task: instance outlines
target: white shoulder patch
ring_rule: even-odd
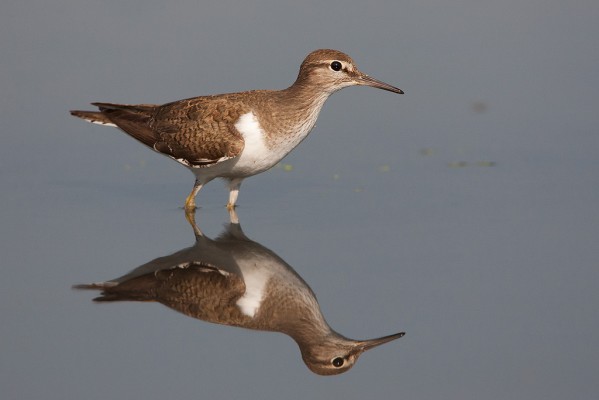
[[[256,117],[253,112],[249,112],[242,115],[235,124],[235,128],[242,134],[245,143],[244,148],[244,152],[247,151],[250,153],[257,154],[261,153],[266,150],[265,141],[265,134]]]
[[[259,269],[243,275],[244,281],[246,288],[244,295],[238,299],[236,303],[242,313],[250,317],[254,317],[260,307],[264,297],[264,291],[271,274],[263,269]]]
[[[235,128],[242,134],[244,141],[244,148],[233,168],[233,172],[239,176],[250,176],[266,170],[270,168],[283,157],[278,152],[269,150],[266,142],[267,137],[256,116],[252,111],[242,115],[236,123]]]

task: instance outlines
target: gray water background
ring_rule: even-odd
[[[218,1],[31,1],[4,1],[0,14],[0,317],[0,392],[4,399],[209,398],[304,399],[308,398],[495,399],[592,399],[599,393],[599,287],[599,3],[590,0],[460,1]],[[311,136],[277,168],[243,182],[238,210],[244,232],[288,262],[312,287],[331,326],[351,338],[369,338],[406,330],[406,337],[363,355],[353,370],[336,377],[316,377],[303,365],[296,345],[285,335],[247,331],[195,321],[155,304],[92,304],[92,293],[71,290],[71,284],[115,278],[141,264],[193,244],[193,236],[180,207],[193,182],[191,173],[145,148],[116,130],[87,124],[68,115],[68,109],[85,108],[92,101],[160,103],[199,95],[262,88],[284,88],[293,82],[303,56],[317,48],[335,48],[349,53],[364,72],[406,90],[403,96],[368,88],[347,88],[329,99]],[[227,220],[225,187],[214,181],[199,196],[198,222],[207,235],[217,235]]]

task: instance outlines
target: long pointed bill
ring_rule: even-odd
[[[364,85],[373,87],[393,92],[393,93],[404,94],[402,90],[398,88],[378,80],[371,77],[365,74],[363,74],[356,79],[356,83],[360,85]]]
[[[400,338],[404,336],[406,332],[401,332],[399,333],[379,338],[367,340],[362,341],[359,347],[362,352],[389,342]]]

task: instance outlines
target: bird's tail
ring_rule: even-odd
[[[110,281],[98,283],[73,285],[73,289],[93,290],[97,290],[101,291],[101,295],[92,300],[98,302],[129,301],[138,301],[147,302],[156,301],[156,281],[151,279],[142,279],[145,277],[140,277],[128,282],[118,282]]]
[[[96,102],[91,104],[99,108],[99,111],[71,110],[70,113],[74,116],[85,120],[92,123],[116,127],[118,125],[109,118],[109,114],[113,113],[112,117],[126,116],[126,119],[147,120],[156,106],[151,104],[144,104],[132,105]]]
[[[116,126],[105,114],[100,111],[91,111],[75,110],[71,110],[70,113],[74,116],[95,124],[116,127]]]
[[[159,139],[158,133],[153,130],[150,126],[150,122],[153,114],[157,106],[150,104],[143,104],[133,105],[106,103],[93,103],[91,104],[99,108],[99,111],[92,111],[72,110],[71,114],[92,123],[107,126],[117,127],[144,144],[154,149],[155,145]]]

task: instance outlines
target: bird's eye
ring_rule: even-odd
[[[330,65],[330,68],[335,71],[340,71],[342,69],[342,65],[341,62],[337,61],[333,61]]]
[[[344,365],[344,359],[341,357],[337,357],[332,360],[332,362],[333,366],[338,368]]]

